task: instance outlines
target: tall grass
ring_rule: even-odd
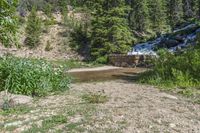
[[[63,91],[69,88],[68,86],[70,82],[70,78],[64,74],[64,68],[57,66],[56,68],[50,63],[46,61],[42,60],[37,60],[21,58],[11,57],[13,56],[9,56],[1,58],[0,59],[0,91],[7,90],[12,93],[19,94],[29,95],[34,96],[41,96],[45,95],[50,92],[61,91]]]

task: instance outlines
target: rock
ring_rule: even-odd
[[[178,98],[172,95],[167,94],[163,93],[162,96],[162,97],[174,100],[178,100]]]
[[[198,29],[197,29],[195,33],[198,34],[196,33],[200,33],[200,28]]]
[[[69,11],[73,11],[73,7],[69,5],[67,5],[68,12]]]
[[[177,35],[173,38],[176,40],[180,42],[184,42],[185,37],[183,36]]]
[[[17,122],[8,123],[4,125],[4,127],[17,126],[21,125],[22,123],[22,121],[15,121]]]
[[[159,47],[165,47],[169,48],[177,46],[180,42],[174,39],[163,39],[162,42],[161,42]]]
[[[173,128],[177,126],[173,123],[171,123],[168,125],[172,128]]]
[[[21,95],[16,95],[8,93],[5,92],[5,91],[1,91],[3,92],[0,92],[0,108],[4,108],[3,107],[6,100],[8,102],[8,106],[14,107],[15,106],[20,105],[24,105],[32,102],[33,98],[29,96]]]
[[[33,52],[31,51],[30,50],[29,55],[33,55]]]
[[[20,95],[14,95],[12,99],[13,100],[15,104],[27,104],[31,102],[33,98],[28,96]]]
[[[121,65],[123,67],[127,67],[129,65],[125,62],[122,62]]]
[[[19,49],[16,48],[11,49],[12,52],[15,52]]]

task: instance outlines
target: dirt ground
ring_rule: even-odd
[[[124,81],[120,80],[115,81],[96,83],[84,83],[71,85],[73,89],[80,91],[89,91],[94,92],[103,91],[109,98],[109,102],[98,106],[99,110],[106,110],[103,115],[112,117],[114,123],[121,121],[124,121],[128,124],[121,131],[125,133],[142,133],[146,132],[153,133],[151,132],[172,133],[200,133],[200,105],[194,104],[189,102],[185,99],[179,96],[175,96],[162,92],[155,88],[150,86],[146,86],[135,84],[131,82]]]
[[[187,99],[177,95],[173,95],[163,92],[162,92],[155,88],[150,86],[136,84],[132,82],[124,80],[114,80],[110,81],[81,83],[73,83],[70,90],[60,94],[49,96],[44,98],[38,99],[27,109],[16,110],[10,114],[0,113],[0,130],[2,133],[7,132],[17,133],[26,132],[30,133],[41,132],[56,132],[65,133],[71,132],[78,133],[76,132],[95,133],[115,133],[119,132],[126,133],[150,133],[154,132],[163,133],[200,133],[200,105],[192,103]],[[108,101],[100,104],[90,103],[85,102],[82,97],[84,94],[100,94],[108,97]]]

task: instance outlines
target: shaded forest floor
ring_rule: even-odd
[[[173,95],[159,91],[159,89],[149,86],[136,84],[127,80],[112,80],[112,81],[80,83],[73,83],[70,90],[60,94],[50,96],[43,98],[37,99],[28,106],[25,107],[21,106],[9,112],[0,112],[0,132],[16,132],[14,133],[22,132],[76,132],[111,132],[115,133],[118,132],[131,133],[136,132],[140,133],[147,132],[167,132],[180,133],[191,132],[196,133],[200,132],[200,105],[192,103],[187,99],[177,95]]]

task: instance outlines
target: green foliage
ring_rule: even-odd
[[[78,60],[55,60],[57,61],[52,61],[52,63],[56,66],[60,66],[58,65],[65,66],[70,69],[77,68],[82,68],[89,67],[87,68],[94,67],[98,67],[103,65],[101,64],[99,64],[95,62],[82,62]]]
[[[132,29],[140,32],[146,32],[149,27],[149,13],[147,0],[134,0],[134,1],[132,0],[131,3],[131,7],[132,9],[130,15],[129,22],[131,26]]]
[[[37,46],[38,44],[39,46],[41,31],[42,33],[42,29],[41,25],[42,25],[40,18],[37,16],[36,7],[32,7],[34,8],[31,11],[29,17],[28,15],[28,19],[26,29],[26,37],[25,44],[31,48],[33,48]]]
[[[70,46],[74,49],[80,53],[78,54],[85,56],[85,58],[88,54],[89,56],[90,38],[90,34],[89,30],[87,26],[87,24],[77,24],[73,29],[73,33],[72,31],[70,35],[71,39],[70,42]]]
[[[100,94],[95,94],[89,93],[91,94],[86,94],[82,96],[82,100],[83,99],[89,103],[96,104],[100,103],[104,103],[108,101],[108,97],[104,95]]]
[[[22,94],[36,96],[41,96],[46,94],[49,92],[62,91],[68,89],[68,86],[70,81],[68,76],[64,75],[64,68],[58,67],[54,68],[53,65],[43,60],[38,60],[24,59],[12,57],[5,57],[0,59],[0,91],[7,90],[12,93],[18,94]]]
[[[102,64],[106,64],[108,61],[108,56],[101,56],[100,58],[99,56],[96,60],[96,62]]]
[[[22,25],[26,23],[26,19],[24,17],[18,16],[18,21],[20,25]]]
[[[31,11],[33,7],[35,7],[39,10],[41,10],[45,9],[47,4],[49,4],[45,1],[47,0],[20,0],[19,3],[19,8],[18,6],[19,10],[24,11],[28,11],[26,10]]]
[[[101,57],[107,56],[110,54],[115,54],[126,53],[129,49],[133,41],[132,34],[128,26],[128,22],[126,18],[127,17],[127,13],[129,9],[125,4],[123,0],[110,0],[109,2],[106,0],[102,0],[104,1],[98,1],[96,4],[96,10],[94,14],[94,18],[92,21],[91,45],[91,54],[94,60],[95,60]]]
[[[44,12],[47,16],[47,17],[51,18],[52,16],[52,5],[48,3],[48,5],[47,3],[45,7],[44,8]]]
[[[194,87],[199,87],[200,85],[200,74],[199,76],[200,70],[200,49],[198,45],[197,47],[189,49],[190,50],[183,52],[185,53],[180,53],[176,55],[168,52],[164,50],[160,51],[159,56],[160,57],[154,60],[154,65],[153,69],[149,72],[145,73],[146,74],[142,76],[141,81],[144,82],[150,83],[156,85],[175,87],[183,88]]]
[[[64,124],[68,123],[67,122],[67,120],[66,116],[60,115],[56,115],[51,117],[50,117],[46,119],[43,121],[42,122],[42,126],[39,126],[35,124],[32,125],[31,128],[26,131],[22,132],[25,133],[34,133],[39,132],[43,133],[47,132],[52,128],[59,125]]]
[[[49,18],[45,20],[44,20],[43,24],[44,22],[44,27],[45,25],[47,29],[49,27],[47,26],[54,25],[57,23],[55,19],[52,17],[50,18]]]
[[[11,46],[12,43],[15,43],[16,45],[16,37],[15,35],[17,31],[17,26],[18,26],[17,22],[17,18],[15,16],[16,8],[18,1],[16,0],[8,1],[10,0],[1,0],[0,5],[0,41],[3,45],[9,47],[7,46]]]
[[[182,0],[167,0],[166,4],[167,8],[168,22],[172,27],[173,28],[178,24],[182,22],[183,22],[183,4]],[[187,4],[186,6],[188,6]]]
[[[0,114],[6,116],[13,114],[17,115],[21,114],[25,114],[30,112],[32,108],[27,106],[21,105],[20,106],[12,107],[7,109],[3,109],[3,111],[0,111]]]
[[[150,27],[155,33],[163,33],[167,31],[168,31],[170,26],[168,24],[167,26],[167,21],[166,6],[166,2],[163,0],[150,0],[148,4],[149,9]]]

